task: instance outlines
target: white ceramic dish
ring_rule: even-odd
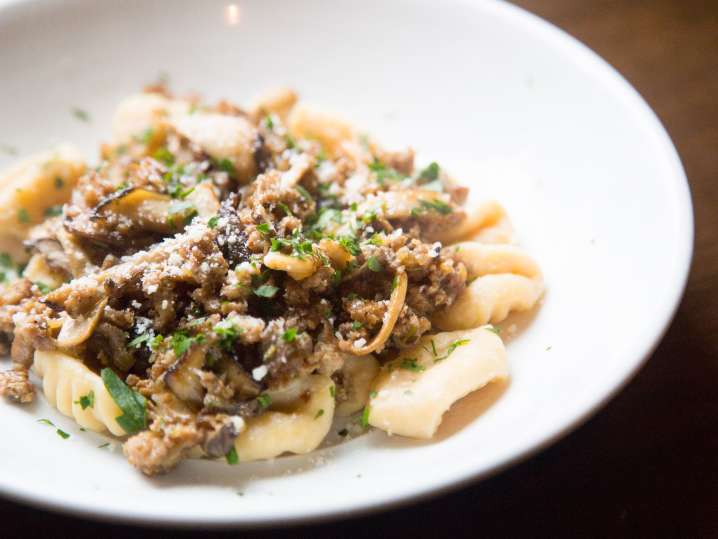
[[[525,330],[508,345],[513,382],[477,420],[466,421],[453,411],[440,439],[429,444],[374,433],[311,457],[294,457],[233,467],[205,461],[186,463],[169,476],[149,480],[132,470],[117,451],[96,448],[104,439],[82,432],[42,401],[28,408],[0,404],[0,494],[41,505],[98,517],[151,523],[265,525],[338,516],[403,503],[488,475],[549,444],[586,419],[634,374],[662,336],[681,296],[689,268],[692,246],[692,214],[688,185],[678,157],[660,123],[634,90],[602,60],[556,28],[510,5],[497,2],[434,1],[239,1],[235,9],[214,1],[97,2],[72,0],[63,2],[6,3],[0,10],[0,142],[28,153],[67,139],[79,143],[92,157],[97,141],[107,137],[110,114],[117,100],[166,71],[174,87],[243,101],[267,87],[287,84],[299,89],[304,98],[341,111],[391,146],[414,145],[423,161],[435,159],[480,193],[495,196],[507,206],[522,242],[543,267],[548,287],[545,303]],[[47,416],[73,436],[64,441],[35,419]],[[475,412],[487,395],[459,404],[459,411]],[[90,112],[92,123],[79,122],[69,111],[77,106]],[[0,166],[12,159],[2,154]]]

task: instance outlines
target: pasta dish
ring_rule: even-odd
[[[166,472],[188,457],[221,458],[232,464],[314,451],[341,417],[348,418],[340,436],[377,428],[394,435],[431,439],[452,403],[492,382],[509,376],[505,348],[496,326],[512,312],[530,310],[543,295],[543,278],[537,265],[515,242],[505,209],[494,201],[465,205],[469,193],[434,162],[415,167],[413,150],[390,151],[343,120],[299,102],[293,90],[277,89],[245,108],[224,100],[210,105],[196,97],[178,98],[161,85],[125,99],[114,113],[110,143],[101,145],[99,166],[89,168],[73,145],[64,145],[25,160],[0,174],[0,278],[0,342],[10,360],[0,377],[0,395],[21,404],[33,401],[35,375],[48,402],[85,429],[120,437],[127,461],[147,475]]]

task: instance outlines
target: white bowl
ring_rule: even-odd
[[[689,190],[677,153],[656,117],[625,80],[587,48],[543,21],[506,3],[449,1],[240,1],[235,9],[217,1],[73,1],[12,3],[0,9],[0,142],[28,153],[64,140],[76,141],[93,157],[99,140],[107,140],[110,114],[117,101],[166,71],[174,88],[245,101],[263,89],[284,84],[297,88],[305,99],[340,111],[390,146],[413,145],[423,163],[435,159],[483,196],[495,196],[507,206],[522,243],[544,268],[548,291],[543,306],[508,348],[513,381],[502,394],[482,394],[451,412],[439,440],[424,444],[376,432],[310,457],[293,457],[232,467],[205,461],[188,462],[166,477],[147,479],[128,466],[118,450],[97,449],[104,439],[81,431],[42,401],[27,408],[0,403],[0,492],[20,500],[92,516],[153,523],[265,525],[337,516],[395,505],[484,477],[542,448],[581,423],[629,380],[658,343],[681,297],[690,264],[693,232]],[[45,416],[73,435],[65,441],[34,420]],[[90,112],[92,123],[79,122],[70,112],[74,106]],[[471,419],[490,396],[494,402],[477,419]]]

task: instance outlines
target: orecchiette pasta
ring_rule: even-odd
[[[307,453],[317,448],[328,432],[334,415],[335,403],[332,388],[335,384],[329,377],[322,375],[311,375],[309,383],[309,397],[306,401],[301,397],[294,403],[279,410],[269,410],[259,417],[246,420],[246,430],[236,438],[235,447],[240,462],[272,458],[287,452],[298,454]]]
[[[368,423],[390,433],[419,438],[431,438],[441,422],[442,416],[454,402],[494,380],[508,378],[508,370],[505,349],[501,339],[489,328],[485,326],[471,330],[441,333],[421,339],[418,345],[402,352],[397,359],[383,367],[374,385],[374,393],[369,402]]]
[[[123,413],[109,394],[100,376],[93,372],[79,360],[60,352],[50,352],[37,350],[35,353],[33,366],[35,371],[42,379],[44,393],[49,403],[65,415],[73,418],[84,428],[98,432],[109,430],[113,435],[121,436],[127,434],[115,419]],[[92,394],[91,403],[83,409],[80,398]]]
[[[502,321],[513,311],[523,311],[531,309],[543,294],[544,286],[540,270],[534,261],[520,248],[510,245],[493,245],[474,242],[465,242],[454,247],[455,256],[466,265],[471,282],[451,306],[434,317],[434,324],[442,330],[467,329],[491,322],[496,323]]]

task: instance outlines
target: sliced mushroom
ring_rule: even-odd
[[[65,319],[61,329],[57,337],[57,343],[60,348],[68,348],[76,346],[88,340],[92,335],[101,319],[104,308],[107,304],[108,300],[105,298],[98,302],[95,306],[88,314],[73,318],[68,315]]]
[[[114,198],[108,202],[103,201],[95,209],[95,214],[101,211],[107,211],[124,216],[143,229],[163,234],[171,233],[195,214],[197,210],[192,202],[175,200],[166,195],[152,191],[141,189],[129,189],[121,196]]]
[[[200,369],[205,365],[206,351],[206,347],[201,345],[194,345],[170,367],[163,377],[164,381],[174,394],[183,401],[197,405],[201,405],[204,397],[205,391],[200,378],[196,370]]]

